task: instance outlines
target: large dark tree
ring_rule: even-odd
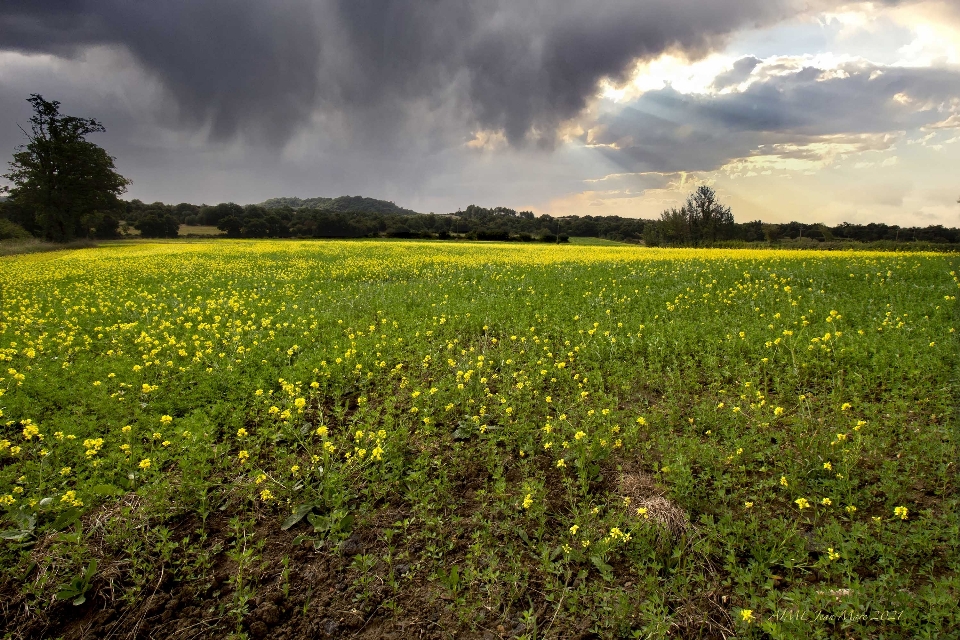
[[[49,101],[34,93],[29,99],[34,111],[26,145],[19,146],[10,164],[10,173],[3,175],[15,185],[9,190],[12,201],[35,220],[36,226],[48,240],[62,242],[117,228],[114,223],[123,207],[118,198],[131,182],[116,172],[113,159],[102,148],[84,139],[88,134],[105,131],[103,126],[98,120],[60,115],[58,101]]]
[[[694,241],[713,242],[724,238],[728,235],[734,224],[734,220],[730,208],[723,205],[717,200],[716,193],[710,186],[702,185],[692,194],[688,198],[685,207],[690,224],[691,230],[695,236]]]

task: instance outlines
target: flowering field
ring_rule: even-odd
[[[8,637],[481,637],[773,637],[938,638],[960,633],[958,557],[957,338],[960,258],[946,255],[647,249],[633,247],[359,242],[213,242],[126,245],[0,259],[0,395],[1,618]]]

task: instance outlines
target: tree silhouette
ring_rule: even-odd
[[[105,131],[103,125],[97,120],[60,115],[58,101],[48,101],[38,94],[32,94],[28,100],[34,109],[30,132],[23,131],[28,139],[27,144],[19,147],[10,164],[10,172],[3,176],[15,184],[9,191],[11,199],[19,207],[33,217],[47,239],[62,242],[103,230],[116,229],[118,214],[123,209],[118,197],[131,182],[115,171],[114,159],[101,148],[85,139],[88,134]]]

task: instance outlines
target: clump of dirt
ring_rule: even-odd
[[[617,490],[620,496],[629,499],[628,507],[632,515],[646,519],[658,525],[674,537],[678,537],[688,532],[690,525],[688,514],[665,496],[665,492],[656,483],[654,478],[650,475],[641,471],[625,471],[620,474],[617,484]]]

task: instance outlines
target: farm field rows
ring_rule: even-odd
[[[940,638],[959,633],[957,424],[960,257],[927,253],[809,252],[383,241],[225,241],[138,244],[0,258],[0,422],[1,624],[9,638],[589,637]]]

